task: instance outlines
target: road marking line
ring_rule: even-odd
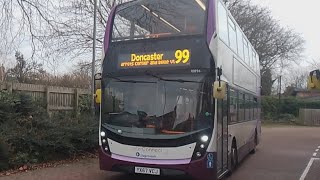
[[[311,167],[314,160],[318,160],[320,158],[311,158],[306,168],[301,176],[299,180],[304,180],[308,173]]]
[[[314,150],[317,152],[320,150],[318,149]]]
[[[320,149],[320,146],[317,147]]]
[[[317,153],[313,153],[313,156],[316,157],[317,155]]]

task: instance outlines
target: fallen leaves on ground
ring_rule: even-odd
[[[84,153],[69,159],[63,160],[54,161],[45,163],[35,164],[27,164],[20,167],[16,169],[7,170],[7,171],[0,172],[0,177],[13,175],[19,173],[46,168],[56,167],[60,165],[67,164],[71,164],[77,162],[81,161],[80,160],[96,158],[98,157],[98,153],[96,151],[94,154],[90,153]]]

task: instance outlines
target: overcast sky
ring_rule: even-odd
[[[301,64],[305,66],[310,65],[305,61],[312,61],[312,59],[317,60],[320,64],[320,24],[318,19],[320,16],[320,0],[259,0],[253,0],[251,1],[260,5],[268,7],[272,12],[275,19],[279,20],[282,26],[287,26],[293,29],[303,37],[306,41],[305,48],[306,48],[305,55],[306,59],[304,59],[305,62]],[[21,47],[20,51],[21,50],[27,57],[30,56],[30,48],[26,47]],[[60,67],[60,72],[64,72],[71,67],[65,65],[64,68]],[[308,70],[315,69],[310,66]],[[66,63],[70,65],[72,63]]]
[[[272,12],[272,14],[276,19],[280,21],[281,25],[288,26],[289,28],[293,28],[296,32],[301,33],[302,37],[306,40],[306,49],[305,54],[307,59],[314,59],[320,62],[320,22],[318,18],[320,17],[320,1],[318,0],[257,0],[251,0],[255,3],[257,3],[263,6],[267,6]],[[308,63],[302,63],[306,65]]]
[[[307,66],[311,65],[307,61],[311,61],[313,59],[320,63],[320,24],[318,19],[320,16],[320,0],[259,0],[252,0],[252,2],[260,4],[260,5],[268,7],[272,12],[275,19],[279,20],[282,26],[287,26],[293,29],[298,33],[300,33],[302,37],[306,40],[305,49],[306,47],[304,62],[300,65]],[[308,71],[313,69],[313,67],[309,67]]]

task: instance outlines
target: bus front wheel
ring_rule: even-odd
[[[238,165],[238,154],[237,150],[236,141],[237,140],[233,139],[231,147],[230,155],[230,159],[229,164],[230,162],[229,171],[227,174],[227,177],[231,176],[233,172],[234,172]]]
[[[232,145],[231,152],[231,172],[232,172],[237,168],[238,164],[238,156],[237,147],[235,142],[234,140]]]
[[[255,154],[256,152],[256,148],[258,144],[257,134],[257,130],[255,133],[254,144],[254,146],[252,150],[251,149],[250,154]]]

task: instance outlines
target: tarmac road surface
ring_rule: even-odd
[[[248,156],[233,175],[226,180],[244,180],[242,179],[251,180],[299,180],[304,178],[302,176],[311,158],[320,158],[320,152],[313,156],[316,149],[320,148],[320,128],[300,127],[285,127],[277,128],[263,128],[262,141],[258,148],[256,154]],[[320,180],[320,159],[313,162],[304,179],[307,180]]]
[[[320,128],[302,127],[282,127],[264,127],[263,129],[262,140],[255,155],[250,155],[242,162],[237,170],[229,177],[225,180],[312,180],[320,180]],[[171,179],[166,177],[139,176],[117,173],[100,171],[99,168],[97,159],[90,159],[72,164],[67,164],[52,168],[48,168],[4,177],[0,177],[0,180],[145,180],[150,180]],[[176,178],[171,180],[180,180]]]

